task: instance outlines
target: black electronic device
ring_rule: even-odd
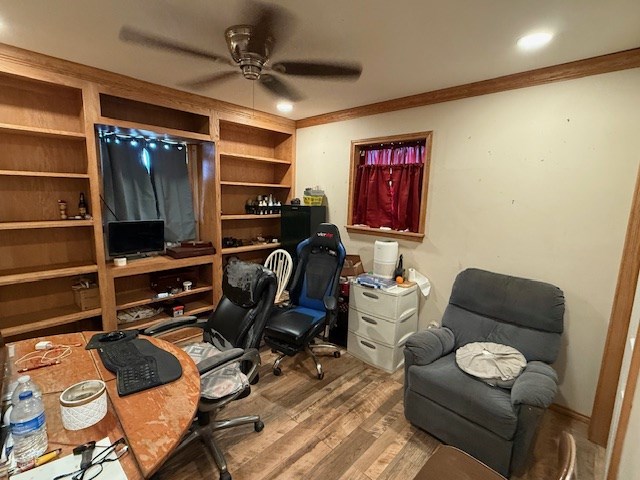
[[[326,222],[326,206],[285,205],[281,206],[281,244],[283,249],[287,250],[295,261],[297,245],[302,241],[312,236],[315,232],[320,224]]]
[[[104,365],[109,371],[116,373],[116,381],[119,395],[124,396],[168,383],[177,379],[182,375],[182,368],[177,358],[170,353],[154,345],[146,339],[133,339],[133,340],[105,343],[97,349]]]
[[[119,330],[105,333],[97,333],[93,335],[85,347],[86,350],[96,349],[103,346],[131,340],[138,336],[138,330]]]
[[[120,340],[126,337],[126,333],[122,331],[113,331],[103,335],[99,340],[99,342],[111,342],[115,341]]]
[[[164,226],[164,220],[146,220],[142,221],[133,221],[111,222],[107,223],[107,237],[108,253],[109,257],[132,256],[154,253],[159,253],[164,252],[165,247]]]

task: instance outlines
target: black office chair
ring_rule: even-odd
[[[257,349],[267,320],[274,303],[277,281],[274,273],[258,264],[235,261],[229,262],[224,271],[223,282],[223,295],[215,310],[207,320],[199,320],[195,317],[187,317],[166,321],[141,331],[142,334],[156,336],[180,329],[197,327],[202,329],[204,341],[216,347],[221,353],[204,359],[197,364],[200,375],[224,370],[239,362],[250,383],[257,381],[257,370],[260,365],[260,357]],[[188,433],[175,451],[180,451],[199,437],[209,449],[220,471],[220,480],[232,480],[223,453],[214,441],[213,432],[223,429],[252,423],[258,433],[265,426],[258,415],[246,416],[223,420],[214,420],[216,412],[226,405],[235,400],[246,397],[251,392],[248,384],[237,392],[216,399],[212,399],[201,396],[196,417]]]
[[[313,236],[301,242],[297,248],[297,265],[290,289],[291,306],[283,308],[276,308],[266,326],[264,336],[265,341],[272,349],[282,353],[274,362],[273,371],[276,376],[281,374],[280,364],[285,356],[293,356],[302,351],[306,351],[315,362],[318,379],[325,377],[322,366],[313,351],[316,347],[334,349],[333,356],[340,357],[339,346],[323,342],[319,343],[315,340],[317,336],[334,326],[336,320],[339,279],[345,256],[345,250],[340,238],[338,229],[334,224],[322,223]]]

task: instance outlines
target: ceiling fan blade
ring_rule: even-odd
[[[179,83],[179,86],[187,88],[194,90],[201,90],[213,85],[217,83],[220,83],[233,77],[239,74],[239,71],[224,71],[202,77],[198,79],[186,82]]]
[[[290,31],[294,22],[293,16],[285,9],[277,5],[264,3],[251,0],[246,0],[244,7],[245,15],[247,19],[247,24],[253,26],[253,32],[247,48],[251,51],[263,51],[265,43],[270,42],[270,52],[272,52],[276,37],[280,43],[286,37],[286,33]]]
[[[128,26],[123,26],[119,35],[120,40],[174,53],[185,54],[205,59],[230,65],[235,65],[232,61],[227,58],[204,51],[187,45],[181,44],[170,39],[148,34]]]
[[[304,97],[293,88],[285,83],[285,82],[270,74],[262,74],[260,77],[259,82],[262,86],[278,97],[286,99],[295,102],[300,100]]]
[[[357,80],[360,76],[362,71],[362,67],[359,63],[315,62],[293,61],[284,61],[273,64],[271,69],[279,73],[291,75],[321,77],[337,77],[352,80]]]

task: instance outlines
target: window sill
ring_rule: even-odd
[[[418,242],[422,242],[424,238],[424,233],[405,232],[392,230],[382,230],[378,228],[374,228],[363,226],[346,225],[345,228],[349,233],[353,233],[379,236],[395,238]]]

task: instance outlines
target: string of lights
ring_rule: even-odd
[[[143,135],[126,134],[115,132],[108,132],[100,131],[98,134],[100,138],[105,140],[106,143],[111,143],[112,140],[115,143],[126,142],[130,142],[132,146],[137,146],[139,142],[150,148],[154,149],[161,145],[166,149],[170,149],[173,145],[179,150],[187,146],[186,142],[182,142],[173,140],[151,137],[147,137]]]

